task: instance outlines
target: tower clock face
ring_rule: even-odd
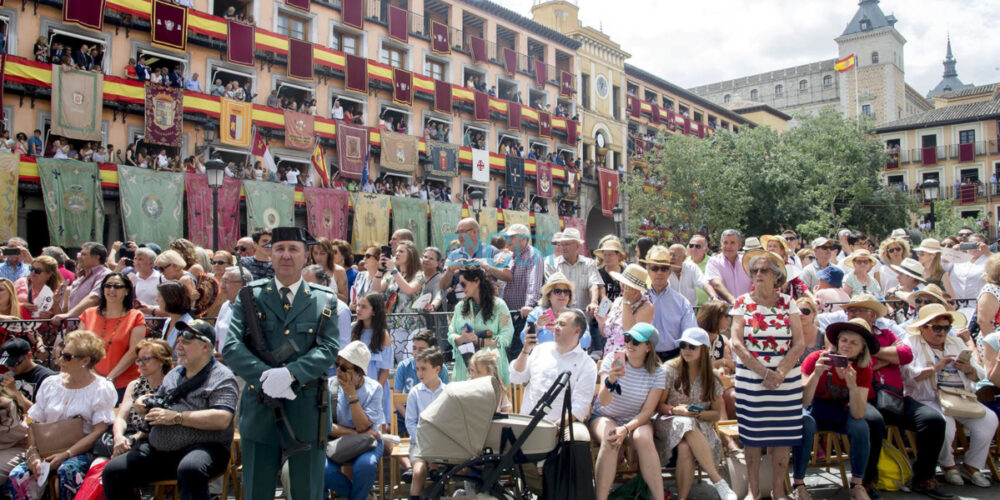
[[[598,96],[603,99],[607,98],[609,91],[609,84],[607,80],[603,75],[599,75],[596,80],[596,91]]]

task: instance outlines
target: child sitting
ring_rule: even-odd
[[[412,452],[415,448],[417,437],[417,427],[420,413],[432,403],[441,393],[445,384],[439,377],[443,367],[444,359],[443,355],[439,349],[434,347],[422,350],[414,356],[417,376],[421,382],[410,389],[407,400],[406,409],[406,428],[411,440],[410,450],[411,450],[410,460],[413,466],[410,493],[411,499],[419,499],[427,476],[428,466],[425,461],[412,456]]]
[[[392,392],[396,394],[409,394],[411,390],[419,381],[415,361],[418,354],[423,351],[436,346],[436,337],[432,331],[425,329],[414,335],[412,342],[412,356],[403,360],[397,365]],[[447,384],[449,380],[449,373],[446,367],[442,366],[439,375],[441,382]],[[406,416],[406,406],[402,403],[396,403],[395,408],[399,416]],[[399,424],[405,425],[401,417]]]
[[[469,364],[468,371],[470,380],[477,378],[489,376],[495,377],[500,383],[501,387],[506,388],[499,376],[497,361],[498,353],[494,351],[486,350],[479,350],[472,357]],[[497,410],[500,413],[513,413],[513,407],[507,396],[505,389],[501,394],[501,398]]]

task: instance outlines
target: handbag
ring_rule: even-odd
[[[575,437],[572,412],[571,385],[567,382],[560,421],[559,442],[544,462],[543,487],[542,500],[562,500],[566,499],[583,500],[596,500],[595,478],[589,438],[579,442]]]
[[[82,417],[78,416],[50,423],[33,422],[29,426],[29,433],[36,448],[41,457],[47,457],[67,450],[84,437]]]
[[[339,437],[328,442],[326,448],[326,453],[327,457],[332,463],[339,464],[349,463],[365,452],[373,450],[376,446],[376,439],[369,434],[353,434]]]
[[[979,403],[976,394],[963,388],[951,387],[939,387],[937,383],[937,378],[936,374],[931,377],[932,381],[932,386],[935,390],[942,412],[945,416],[976,419],[985,417],[986,412],[986,407]],[[924,350],[928,360],[934,359],[927,348],[926,342],[923,343]]]
[[[879,382],[873,382],[873,388],[876,394],[875,405],[880,412],[891,415],[897,419],[901,419],[904,414],[904,396],[901,390],[893,386],[884,383],[884,377],[880,377]]]

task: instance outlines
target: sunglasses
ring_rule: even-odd
[[[902,252],[903,249],[900,247],[892,247],[887,250],[889,254],[890,253],[895,253]]]
[[[567,289],[553,289],[550,293],[557,295],[564,295],[568,296],[572,294],[571,290]]]
[[[796,241],[798,240],[797,236],[784,236],[785,240],[788,241]]]
[[[35,274],[41,274],[46,271],[45,270],[41,268],[33,267],[32,266],[31,271]]]
[[[915,300],[914,298],[914,303],[918,306],[920,306],[928,304],[933,304],[937,303],[937,302],[931,299],[927,299],[917,298]]]
[[[639,340],[628,334],[625,334],[623,337],[625,344],[631,343],[631,344],[635,346],[639,346],[643,344],[645,342],[640,340]]]
[[[872,261],[865,259],[857,259],[852,262],[855,264],[861,264],[868,265],[872,264]]]
[[[699,244],[688,244],[688,248],[699,249],[701,249],[703,245]]]
[[[247,250],[247,248],[242,246],[238,246],[234,249],[238,252],[243,252]]]
[[[670,266],[651,266],[647,269],[651,272],[666,272],[670,270]]]
[[[88,356],[81,355],[77,355],[63,351],[60,355],[60,357],[64,362],[68,362],[73,360],[74,359],[78,359],[83,358]]]
[[[191,331],[178,332],[180,337],[186,340],[192,340],[196,339],[205,341],[209,341],[205,337],[198,333],[195,333]]]
[[[224,266],[229,264],[228,262],[224,261],[213,261],[212,264],[218,266]]]
[[[951,323],[947,325],[932,325],[931,328],[935,333],[944,333],[950,331],[951,327]]]
[[[683,341],[679,343],[680,348],[686,350],[695,350],[700,346]]]
[[[771,272],[771,268],[753,268],[751,269],[750,270],[750,275],[761,274],[766,274]]]
[[[126,285],[122,284],[106,283],[108,284],[103,285],[103,289],[108,289],[121,290],[126,288]]]
[[[813,314],[814,311],[811,309],[807,308],[803,308],[799,310],[802,315],[808,315],[806,316]]]
[[[335,367],[338,372],[341,371],[350,371],[353,367],[353,366],[346,363],[335,363]]]
[[[155,356],[146,356],[142,357],[137,357],[135,361],[136,366],[137,365],[142,365],[150,361],[157,359]]]
[[[967,233],[958,233],[958,236],[961,237],[968,237],[973,235],[973,233],[969,232],[965,232]]]

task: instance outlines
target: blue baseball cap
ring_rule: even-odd
[[[842,282],[844,275],[843,271],[834,265],[830,265],[817,271],[817,277],[822,280],[828,282],[832,287],[838,288],[842,286]]]
[[[657,344],[659,338],[659,334],[655,327],[648,323],[643,323],[641,322],[636,324],[624,334],[632,337],[632,338],[641,342],[649,342],[654,345]]]

